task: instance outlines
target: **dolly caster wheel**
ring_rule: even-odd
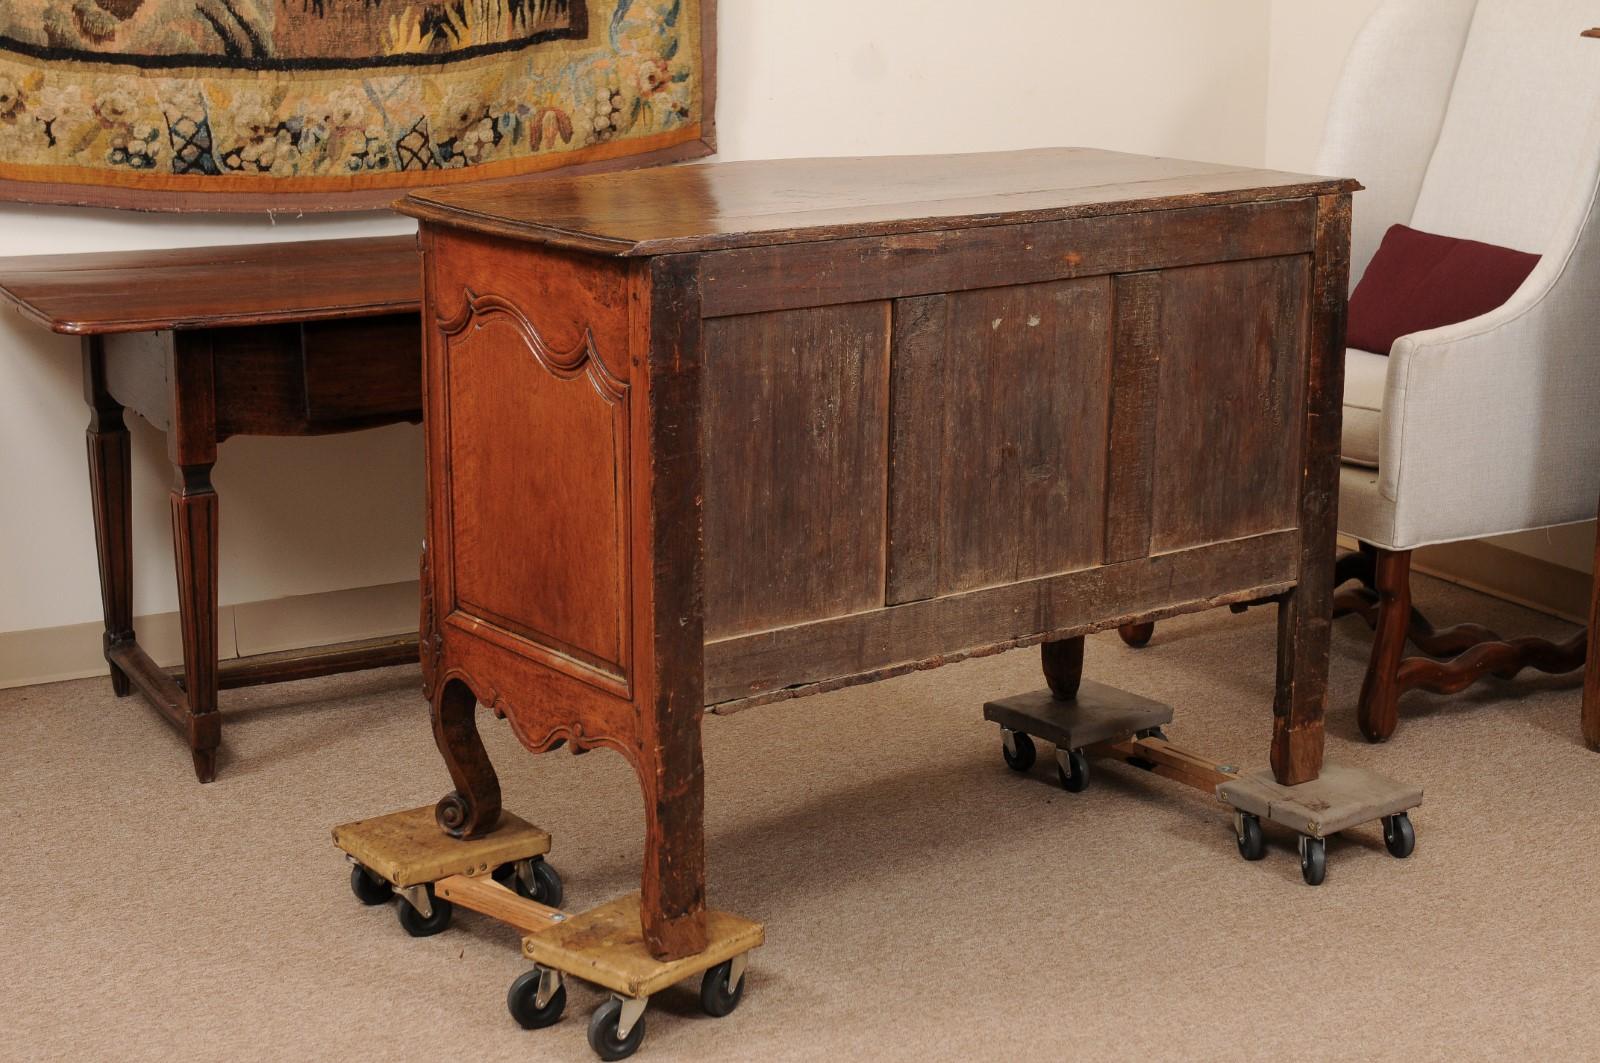
[[[391,898],[393,891],[391,884],[362,866],[354,865],[351,874],[351,888],[354,895],[363,905],[374,906],[387,902]]]
[[[1317,886],[1324,882],[1326,871],[1326,839],[1301,836],[1299,844],[1303,879],[1308,885]]]
[[[541,857],[534,857],[528,861],[532,883],[527,882],[528,876],[519,873],[518,861],[502,865],[493,872],[494,880],[524,897],[550,907],[560,908],[564,895],[564,885],[558,872]]]
[[[1384,817],[1384,840],[1389,853],[1397,859],[1406,859],[1413,853],[1415,846],[1415,832],[1407,813],[1404,812]]]
[[[553,970],[537,967],[520,976],[512,983],[507,996],[507,1006],[512,1017],[523,1029],[532,1030],[545,1028],[559,1021],[563,1014],[567,1003],[566,988],[560,974]]]
[[[1153,739],[1165,742],[1170,741],[1161,726],[1156,726],[1139,731],[1134,736],[1139,739]]]
[[[431,914],[427,916],[422,915],[414,905],[408,900],[401,904],[398,911],[399,923],[412,937],[425,937],[437,934],[448,928],[454,915],[452,902],[435,896],[433,885],[429,883],[424,887]]]
[[[716,965],[705,972],[701,982],[700,997],[702,1009],[709,1017],[720,1018],[729,1015],[737,1008],[741,1000],[745,985],[743,974],[744,957],[740,956]]]
[[[1123,642],[1131,648],[1143,648],[1151,641],[1155,628],[1154,621],[1149,623],[1131,624],[1122,625],[1118,628],[1118,632]]]
[[[643,1001],[624,1001],[614,996],[599,1006],[592,1015],[587,1034],[589,1045],[601,1060],[612,1061],[628,1058],[636,1052],[645,1037],[645,1021],[642,1012]],[[623,1028],[626,1004],[639,1004],[639,1012],[624,1034]]]
[[[1089,767],[1086,755],[1081,750],[1057,751],[1058,778],[1062,787],[1070,793],[1080,793],[1085,790],[1089,782]]]
[[[1263,859],[1266,854],[1264,834],[1258,816],[1248,813],[1241,813],[1237,815],[1236,828],[1236,842],[1241,857],[1247,861],[1257,861]]]
[[[1036,747],[1031,737],[1025,733],[1007,730],[1002,731],[1002,754],[1006,765],[1014,771],[1021,773],[1027,773],[1036,761]]]

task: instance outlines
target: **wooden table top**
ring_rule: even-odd
[[[969,155],[788,160],[707,164],[484,184],[415,192],[396,209],[423,219],[580,250],[616,255],[651,255],[723,249],[803,240],[916,232],[1001,222],[1039,221],[1197,205],[1277,199],[1355,190],[1356,182],[1082,148],[1059,148]]]
[[[0,295],[31,319],[57,333],[85,335],[290,323],[420,311],[422,270],[414,236],[402,236],[160,250],[0,258]]]

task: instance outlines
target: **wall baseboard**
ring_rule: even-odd
[[[1414,554],[1413,566],[1419,571],[1578,624],[1587,624],[1592,581],[1588,574],[1488,542],[1467,541],[1422,548]],[[1434,620],[1442,625],[1459,621],[1441,617]],[[1518,632],[1502,632],[1510,638]]]
[[[415,632],[419,607],[419,587],[415,580],[386,585],[342,590],[224,606],[219,611],[219,645],[223,659]],[[1586,622],[1591,581],[1587,574],[1487,542],[1465,542],[1425,548],[1417,552],[1413,566],[1419,571],[1579,624]],[[101,651],[102,624],[92,623],[0,633],[0,689],[105,675],[107,670]],[[134,624],[141,643],[163,667],[181,664],[181,642],[176,612],[140,616]],[[1354,542],[1341,538],[1341,545],[1354,549]],[[1456,619],[1436,618],[1444,624]]]
[[[222,659],[353,641],[416,631],[420,602],[418,582],[409,582],[326,592],[225,606],[219,609],[218,642]],[[91,623],[0,633],[0,689],[91,677],[108,673],[102,653],[102,623]],[[135,629],[141,645],[163,667],[181,664],[181,639],[176,611],[136,617]]]

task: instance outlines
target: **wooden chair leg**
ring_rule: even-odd
[[[112,689],[117,697],[126,697],[133,689],[126,673],[109,659],[112,648],[133,639],[131,528],[131,450],[123,408],[106,389],[103,339],[89,336],[84,342],[84,391],[92,412],[86,440],[95,533],[104,622],[103,647],[108,659]]]
[[[178,466],[178,478],[170,496],[184,665],[183,683],[188,714],[188,737],[197,778],[203,783],[214,780],[220,736],[218,708],[217,580],[218,576],[218,499],[210,481],[210,465]]]
[[[1398,722],[1399,673],[1404,652],[1411,615],[1411,603],[1409,579],[1411,552],[1377,550],[1374,571],[1374,590],[1378,597],[1378,614],[1374,642],[1360,696],[1358,718],[1361,731],[1371,742],[1385,741],[1393,734]]]

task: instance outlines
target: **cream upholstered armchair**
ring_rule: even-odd
[[[1452,693],[1491,673],[1509,675],[1528,665],[1559,673],[1582,665],[1582,637],[1560,647],[1527,638],[1508,642],[1473,624],[1438,632],[1410,608],[1410,552],[1419,547],[1592,519],[1600,492],[1600,150],[1600,42],[1579,37],[1596,20],[1596,7],[1587,0],[1388,0],[1371,18],[1352,50],[1331,110],[1318,170],[1355,176],[1368,187],[1356,200],[1351,277],[1358,281],[1390,224],[1538,253],[1541,262],[1508,302],[1480,318],[1399,338],[1388,357],[1352,349],[1347,353],[1339,528],[1364,544],[1361,555],[1346,562],[1339,576],[1361,578],[1364,588],[1339,600],[1375,619],[1376,637],[1361,696],[1359,725],[1370,740],[1386,740],[1396,727],[1398,695],[1416,686]],[[1448,662],[1403,656],[1408,635],[1429,657],[1454,657]]]
[[[1340,560],[1339,582],[1361,581],[1335,598],[1338,608],[1363,613],[1377,630],[1360,702],[1360,728],[1372,741],[1387,739],[1397,724],[1397,697],[1408,688],[1459,691],[1486,674],[1512,675],[1526,666],[1562,673],[1583,664],[1582,636],[1558,647],[1535,639],[1507,640],[1475,624],[1436,631],[1410,607],[1409,565],[1414,548],[1592,519],[1600,492],[1600,154],[1600,41],[1580,37],[1600,16],[1593,0],[1386,0],[1371,17],[1352,49],[1331,109],[1317,172],[1358,178],[1367,188],[1355,200],[1351,284],[1360,280],[1391,224],[1538,253],[1540,262],[1508,302],[1480,318],[1399,338],[1388,355],[1347,351],[1339,515],[1339,530],[1362,543],[1362,551]],[[1121,633],[1132,646],[1149,641],[1151,625],[1133,625]],[[1404,658],[1408,636],[1428,657]]]

